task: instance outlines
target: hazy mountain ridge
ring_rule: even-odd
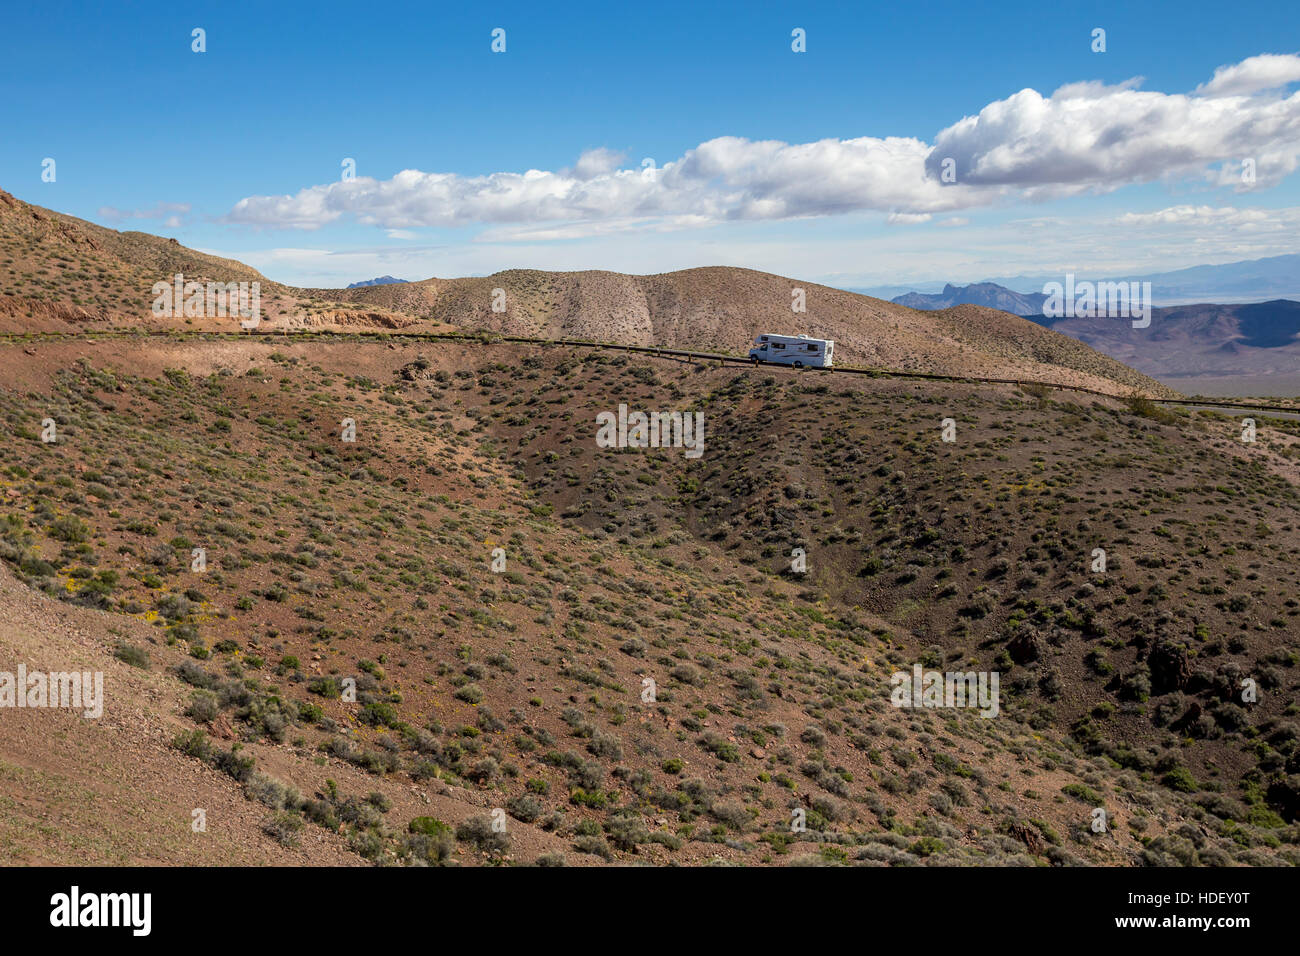
[[[1141,274],[1109,275],[1091,274],[1085,270],[1066,270],[1052,274],[991,277],[971,285],[978,286],[999,286],[1011,295],[1040,295],[1045,283],[1063,282],[1066,271],[1074,271],[1077,280],[1097,282],[1124,281],[1151,282],[1154,301],[1170,305],[1192,303],[1196,301],[1253,302],[1282,297],[1300,297],[1300,254],[1286,254],[1276,256],[1218,264],[1205,264],[1169,271]],[[885,296],[896,302],[911,294],[943,295],[954,284],[946,283],[940,292],[940,281],[923,281],[909,284],[846,288],[866,295]]]
[[[1047,298],[1043,293],[1018,293],[990,281],[958,287],[948,283],[940,293],[930,295],[913,292],[893,298],[892,302],[914,309],[926,311],[946,309],[958,305],[969,304],[998,309],[1015,315],[1026,316],[1040,313]]]
[[[1153,309],[1149,328],[1134,328],[1129,320],[1100,317],[1084,318],[1051,318],[1040,315],[1027,317],[1034,322],[1077,339],[1153,377],[1161,379],[1188,393],[1215,386],[1217,380],[1241,380],[1241,393],[1294,395],[1300,392],[1300,338],[1300,302],[1282,299],[1259,303],[1235,304],[1198,304]]]
[[[348,289],[361,288],[382,285],[397,284],[405,283],[409,280],[399,279],[395,278],[389,275],[385,275],[368,280],[361,281],[349,284],[346,288]]]

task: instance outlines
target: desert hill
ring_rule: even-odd
[[[485,277],[428,280],[344,289],[300,289],[272,282],[245,265],[191,251],[173,241],[138,233],[121,233],[32,206],[0,192],[0,250],[6,270],[0,274],[0,332],[91,327],[174,327],[228,331],[237,326],[229,319],[156,320],[149,312],[151,286],[179,272],[201,281],[261,280],[265,332],[283,328],[385,328],[411,332],[461,329],[550,338],[570,338],[745,354],[758,331],[834,338],[837,362],[943,374],[1032,379],[1082,385],[1123,395],[1135,390],[1154,397],[1176,395],[1172,390],[1077,341],[1001,311],[968,304],[930,313],[820,285],[735,267],[710,267],[642,277],[608,272],[550,272],[511,270]],[[793,290],[804,292],[806,313],[792,312]],[[504,311],[493,311],[496,288],[504,291]]]
[[[106,670],[109,724],[87,726],[63,711],[30,711],[0,724],[0,833],[63,824],[69,807],[35,804],[40,780],[95,794],[96,817],[71,830],[94,861],[296,859],[410,864],[672,862],[1026,865],[1295,863],[1297,810],[1295,489],[1300,425],[1267,426],[1254,449],[1239,444],[1234,421],[1103,400],[859,378],[833,383],[783,370],[750,370],[523,345],[339,342],[55,340],[0,343],[0,562],[0,644],[8,658],[51,669],[85,664]],[[592,441],[596,413],[618,405],[702,410],[708,423],[706,454],[601,449]],[[1002,672],[1000,715],[891,707],[890,675],[913,665]],[[187,805],[200,798],[227,809],[208,818],[215,846],[189,843]],[[147,723],[132,751],[140,783],[120,771],[123,731]],[[1259,681],[1259,704],[1233,703],[1240,676]],[[1087,556],[1100,544],[1111,553],[1107,574],[1090,574]],[[40,843],[14,837],[21,859],[50,859]],[[113,832],[155,834],[136,856]],[[958,443],[941,443],[938,423],[956,416]],[[793,548],[806,549],[807,573],[790,573]],[[58,422],[58,442],[39,440],[44,417]],[[59,750],[31,746],[42,734],[62,735]],[[1108,830],[1090,829],[1096,807],[1106,809]],[[351,418],[357,441],[340,441],[340,422]],[[509,820],[504,836],[489,825],[496,809]],[[804,812],[808,829],[791,832],[791,811]],[[206,550],[206,571],[192,569],[193,548]]]
[[[659,276],[513,271],[485,277],[321,291],[266,285],[268,328],[317,328],[314,336],[80,336],[103,329],[229,331],[226,319],[158,320],[124,308],[159,268],[185,267],[227,282],[236,266],[139,234],[116,234],[14,202],[3,203],[0,363],[0,669],[102,670],[108,699],[100,722],[55,709],[0,710],[0,835],[15,860],[49,863],[77,850],[90,862],[472,864],[1241,865],[1300,864],[1299,602],[1300,423],[1260,416],[1257,441],[1242,443],[1240,421],[1208,412],[1169,412],[1140,397],[1085,397],[1052,389],[825,375],[524,343],[418,340],[403,333],[450,328],[737,349],[753,326],[830,333],[865,365],[1079,377],[1126,393],[1144,380],[1079,343],[997,311],[967,305],[931,314],[746,269],[699,269]],[[704,454],[598,445],[596,416],[619,408],[702,413]],[[998,712],[894,707],[892,678],[915,668],[1001,675]],[[213,809],[203,838],[189,828],[197,807]],[[808,313],[789,313],[791,287],[805,289]],[[393,334],[366,340],[334,332],[377,327]],[[490,310],[496,288],[506,289],[506,313]]]

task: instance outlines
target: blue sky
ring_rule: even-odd
[[[655,272],[698,265],[743,265],[846,286],[1064,271],[1139,272],[1297,251],[1300,76],[1288,59],[1300,51],[1300,13],[1275,3],[1043,3],[749,4],[384,4],[12,4],[0,42],[0,186],[26,200],[107,225],[174,236],[187,245],[242,259],[281,281],[330,286],[385,273],[413,279],[525,267]],[[944,149],[956,156],[958,184],[944,193],[921,175]],[[1245,155],[1258,158],[1257,183],[1242,189],[1236,166]],[[1044,108],[1058,87],[1082,82],[1100,85]],[[341,184],[341,161],[355,158],[357,181]],[[506,52],[491,52],[491,30],[506,29]],[[806,30],[807,53],[790,50],[795,27]],[[194,27],[206,30],[206,53],[191,51]],[[1247,64],[1210,88],[1216,68]],[[40,178],[45,157],[57,161],[55,182]],[[1106,30],[1106,52],[1091,50],[1096,27]]]

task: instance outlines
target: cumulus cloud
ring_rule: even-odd
[[[977,116],[967,117],[939,133],[926,166],[937,176],[944,157],[954,159],[958,181],[978,186],[1008,186],[1039,195],[1063,195],[1077,192],[1111,190],[1133,183],[1200,174],[1212,166],[1239,168],[1241,156],[1257,156],[1256,173],[1260,184],[1274,183],[1295,170],[1300,152],[1300,92],[1286,98],[1263,96],[1204,97],[1144,91],[1131,86],[1099,88],[1074,84],[1046,97],[1029,88],[985,107]],[[1224,184],[1233,182],[1231,171]]]
[[[486,225],[530,239],[563,239],[629,230],[670,229],[732,221],[784,220],[864,212],[883,212],[891,223],[923,222],[930,216],[990,205],[1008,197],[1032,199],[1118,189],[1129,184],[1171,178],[1201,177],[1214,185],[1256,188],[1275,184],[1300,165],[1300,91],[1288,97],[1273,90],[1300,79],[1300,55],[1262,55],[1217,70],[1213,79],[1186,95],[1142,90],[1139,78],[1114,85],[1090,82],[1067,84],[1048,96],[1026,88],[939,131],[932,145],[914,137],[828,139],[799,144],[725,136],[706,141],[660,167],[622,168],[623,155],[605,148],[586,151],[571,168],[466,176],[406,169],[385,181],[364,177],[305,188],[291,196],[251,196],[238,202],[225,219],[257,227],[314,229],[345,218],[390,229]],[[1239,171],[1245,157],[1254,162],[1254,180],[1245,185]]]
[[[574,178],[581,180],[589,180],[612,173],[616,170],[624,157],[622,153],[602,147],[585,151],[570,172]]]
[[[1219,67],[1210,81],[1197,87],[1195,93],[1208,97],[1243,95],[1268,90],[1277,89],[1300,80],[1300,55],[1290,54],[1264,54],[1249,58],[1238,64]]]
[[[942,184],[926,175],[924,160],[930,147],[919,140],[909,138],[829,140],[800,144],[721,137],[701,144],[665,166],[636,169],[610,168],[609,157],[584,154],[572,170],[505,172],[473,177],[405,170],[385,182],[365,177],[306,188],[293,196],[246,198],[237,203],[226,219],[249,225],[313,229],[350,215],[363,223],[399,229],[427,226],[453,227],[474,224],[526,224],[692,217],[697,223],[801,218],[867,210],[916,214],[962,208],[967,187]]]

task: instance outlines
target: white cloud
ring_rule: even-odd
[[[1115,85],[1087,82],[1067,84],[1048,97],[1027,88],[939,131],[933,145],[912,137],[827,139],[801,144],[726,136],[708,140],[659,168],[619,168],[623,155],[604,148],[585,151],[572,168],[464,176],[407,169],[385,181],[363,178],[308,187],[291,196],[251,196],[234,205],[226,220],[258,227],[313,229],[347,218],[393,230],[474,225],[501,227],[494,239],[552,240],[743,221],[786,220],[861,212],[885,213],[891,223],[919,222],[928,216],[990,205],[1008,197],[1037,199],[1119,189],[1127,184],[1193,176],[1239,189],[1242,157],[1255,159],[1255,188],[1275,184],[1300,165],[1300,91],[1289,97],[1267,92],[1300,78],[1300,55],[1263,55],[1223,68],[1191,95],[1139,90],[1139,78]],[[956,183],[942,183],[945,159],[955,161]]]
[[[1203,230],[1213,227],[1241,233],[1251,232],[1262,233],[1294,230],[1300,223],[1300,208],[1239,208],[1230,206],[1216,207],[1205,205],[1179,205],[1144,213],[1128,213],[1118,217],[1117,222],[1123,226],[1144,227],[1159,227],[1195,225]],[[1210,238],[1207,232],[1199,232],[1201,238]]]
[[[300,248],[202,250],[249,263],[276,280],[309,287],[338,287],[383,273],[411,277],[486,275],[508,267],[564,271],[595,269],[646,275],[705,265],[736,265],[826,284],[865,286],[939,280],[962,283],[1009,275],[1117,275],[1167,271],[1201,263],[1218,263],[1294,252],[1300,209],[1263,210],[1269,218],[1257,219],[1258,210],[1204,213],[1170,210],[1072,219],[1063,225],[1055,219],[978,222],[959,229],[899,229],[865,218],[848,230],[827,230],[818,223],[737,223],[724,230],[661,231],[652,229],[596,234],[556,243],[543,231],[530,238],[518,233],[492,241],[455,241],[440,245],[403,244],[326,251]]]
[[[918,214],[961,207],[966,187],[942,185],[925,174],[924,160],[929,148],[920,140],[863,138],[800,144],[721,137],[704,143],[660,168],[630,169],[608,168],[610,157],[585,154],[574,170],[505,172],[475,177],[405,170],[385,182],[365,177],[306,188],[294,196],[243,198],[226,219],[255,226],[314,229],[350,214],[362,223],[400,229],[422,226],[452,227],[471,224],[522,224],[624,220],[634,224],[656,216],[681,223],[686,216],[701,224],[735,220],[791,219],[864,210]]]
[[[955,159],[957,180],[973,185],[1014,187],[1034,198],[1090,191],[1110,191],[1131,183],[1202,174],[1212,165],[1229,164],[1237,171],[1243,156],[1256,157],[1258,184],[1274,184],[1296,169],[1300,153],[1300,92],[1284,99],[1264,95],[1210,98],[1139,90],[1130,85],[1105,88],[1072,84],[1046,98],[1030,88],[985,107],[977,116],[967,117],[939,133],[927,165],[936,176],[943,158]]]
[[[1180,205],[1146,213],[1128,213],[1119,217],[1119,223],[1135,225],[1158,224],[1176,224],[1237,223],[1245,221],[1261,221],[1269,217],[1265,210],[1242,210],[1232,207],[1221,207]]]
[[[623,153],[602,147],[585,151],[571,170],[565,170],[575,178],[581,180],[590,180],[602,176],[608,175],[618,169],[619,164],[624,157]]]
[[[1210,81],[1197,87],[1196,93],[1206,97],[1233,96],[1280,88],[1291,83],[1300,81],[1300,55],[1290,54],[1263,54],[1245,60],[1238,64],[1219,67]]]

